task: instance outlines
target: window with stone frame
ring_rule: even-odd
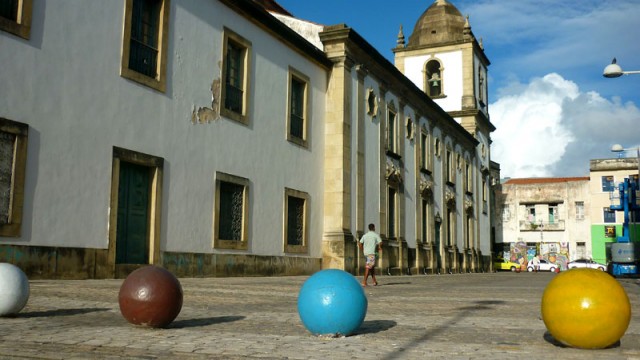
[[[30,34],[32,14],[32,0],[0,0],[0,30],[7,32],[27,40],[30,38]]]
[[[450,184],[454,184],[455,182],[455,169],[456,167],[453,153],[451,149],[446,149],[445,158],[445,169],[446,173],[445,176],[446,182]]]
[[[398,154],[398,143],[397,114],[392,106],[390,106],[387,115],[387,151],[388,151],[394,154]]]
[[[431,170],[431,153],[429,133],[427,132],[425,128],[422,128],[420,135],[420,170]]]
[[[488,186],[488,182],[486,178],[482,178],[482,193],[483,209],[483,213],[486,214],[488,213],[488,208],[489,208],[488,204],[489,190]]]
[[[301,146],[308,147],[307,135],[309,120],[308,104],[309,98],[308,92],[309,86],[309,78],[296,70],[290,68],[289,75],[289,86],[287,128],[287,139],[292,142]]]
[[[421,198],[421,237],[422,243],[430,243],[432,236],[431,220],[433,217],[433,201],[429,198]]]
[[[121,64],[121,76],[162,92],[166,92],[166,67],[167,57],[170,0],[125,0],[125,19],[123,39],[123,46]]]
[[[222,75],[223,83],[221,94],[221,115],[244,124],[248,124],[248,115],[247,117],[249,85],[250,83],[249,75],[251,43],[250,42],[228,28],[224,28],[224,41]]]
[[[478,65],[478,87],[479,85],[478,94],[479,102],[481,107],[484,108],[486,105],[487,99],[486,95],[486,91],[487,85],[485,80],[486,76],[483,70],[482,66]]]
[[[27,149],[28,125],[0,117],[0,236],[13,237],[19,237],[21,234],[21,228],[24,194]]]
[[[216,178],[214,232],[214,247],[224,249],[235,249],[244,250],[248,248],[248,238],[247,234],[249,210],[248,202],[249,180],[247,179],[223,173],[217,171]]]
[[[471,194],[473,193],[473,167],[471,163],[469,161],[465,161],[465,189],[466,193]]]
[[[392,239],[396,239],[398,235],[397,232],[398,217],[397,204],[397,194],[398,190],[393,186],[389,186],[387,195],[387,238]]]
[[[284,251],[290,253],[308,253],[308,217],[309,219],[308,208],[309,196],[307,193],[291,189],[285,189],[285,203],[284,226],[284,242],[285,246]]]

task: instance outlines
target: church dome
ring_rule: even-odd
[[[462,42],[466,39],[465,30],[469,31],[469,26],[465,19],[455,6],[445,0],[436,0],[421,16],[416,23],[412,34],[409,39],[408,47],[417,47],[448,43]]]

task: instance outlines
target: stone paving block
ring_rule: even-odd
[[[552,354],[555,359],[640,359],[640,313],[633,313],[629,329],[618,345],[609,349],[590,351],[561,347],[550,339],[540,315],[540,300],[545,286],[556,275],[543,273],[495,273],[433,276],[380,276],[381,286],[366,289],[369,305],[366,319],[353,336],[338,338],[315,337],[301,325],[297,311],[297,294],[306,277],[240,278],[190,278],[180,279],[185,294],[183,308],[176,320],[166,329],[150,329],[130,325],[119,313],[118,293],[122,280],[31,280],[31,296],[25,309],[15,318],[0,318],[0,359],[19,357],[49,359],[384,359],[491,359],[540,358],[540,354]],[[640,307],[640,281],[636,279],[620,279],[632,302],[632,310]]]

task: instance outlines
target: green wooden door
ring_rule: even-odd
[[[147,264],[149,259],[148,230],[149,196],[149,168],[121,161],[120,166],[118,200],[117,234],[116,241],[116,264]]]

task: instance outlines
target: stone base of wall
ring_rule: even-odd
[[[119,265],[109,264],[108,257],[108,250],[102,249],[49,247],[11,245],[0,245],[0,262],[11,263],[21,268],[29,279],[85,279],[124,278],[132,271],[144,265],[130,264]],[[161,265],[178,277],[288,276],[309,275],[321,270],[322,259],[318,258],[274,256],[265,256],[234,254],[217,254],[161,252]]]
[[[112,277],[112,272],[107,265],[108,259],[108,250],[104,249],[73,248],[53,247],[10,245],[0,245],[0,262],[11,263],[23,270],[29,279],[87,279]]]
[[[263,256],[236,254],[213,254],[191,253],[162,252],[162,265],[178,277],[224,277],[273,276],[291,276],[310,275],[321,270],[322,258],[275,256]]]

